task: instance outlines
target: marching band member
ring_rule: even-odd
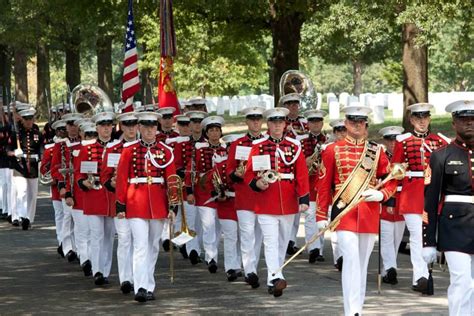
[[[68,262],[74,262],[77,258],[77,254],[78,238],[74,232],[78,231],[80,224],[76,223],[73,213],[73,207],[75,209],[83,203],[73,199],[68,193],[74,190],[67,190],[71,186],[70,182],[73,177],[73,151],[79,149],[80,145],[80,140],[78,128],[75,124],[75,121],[82,118],[82,114],[74,113],[68,113],[63,115],[61,122],[66,122],[66,127],[67,137],[62,139],[58,139],[53,149],[53,156],[51,162],[51,175],[54,180],[58,182],[59,195],[61,199],[62,209],[61,248]],[[83,259],[87,257],[83,255]],[[80,244],[80,236],[79,241]]]
[[[303,153],[306,159],[306,164],[309,171],[310,205],[307,211],[302,213],[305,218],[305,239],[307,243],[312,236],[318,233],[318,230],[315,217],[316,209],[316,192],[317,188],[318,172],[320,161],[320,154],[323,144],[327,141],[326,137],[322,132],[322,128],[324,124],[324,117],[327,113],[320,110],[308,110],[303,114],[306,118],[309,132],[308,134],[300,135],[296,137],[301,143]],[[323,236],[308,246],[309,258],[309,263],[320,262],[324,261],[323,252],[324,240]],[[293,225],[292,236],[291,240],[296,241],[296,237],[299,226],[299,214],[297,214]]]
[[[425,182],[429,176],[429,159],[432,151],[447,144],[442,138],[430,132],[429,125],[431,120],[430,111],[434,106],[427,103],[419,103],[411,105],[407,108],[410,112],[410,121],[414,128],[414,134],[408,133],[397,137],[397,142],[395,146],[392,162],[397,163],[401,163],[405,162],[409,164],[405,178],[401,181],[402,189],[399,196],[399,213],[403,215],[405,219],[406,225],[410,233],[410,257],[413,268],[412,290],[426,293],[428,282],[428,269],[422,257],[422,225],[423,195]],[[413,199],[414,195],[418,198]]]
[[[114,141],[107,144],[107,146],[101,168],[101,182],[104,186],[112,195],[112,201],[115,201],[116,177],[117,167],[120,156],[125,144],[135,141],[137,137],[138,125],[138,120],[134,112],[128,112],[117,115],[117,121],[119,122],[122,133],[122,138]],[[120,218],[114,217],[115,228],[118,236],[117,257],[119,279],[121,286],[120,288],[123,294],[129,294],[133,289],[133,273],[132,269],[133,261],[133,252],[132,235],[129,223],[126,218]]]
[[[428,184],[425,188],[423,222],[423,259],[429,264],[435,262],[437,257],[436,250],[444,252],[449,267],[450,283],[448,290],[449,315],[474,315],[474,280],[473,276],[474,268],[474,233],[473,174],[474,170],[472,166],[474,145],[474,100],[453,102],[446,107],[446,112],[452,113],[452,124],[456,134],[455,140],[448,145],[433,152],[430,158],[431,177]],[[440,211],[439,204],[443,205]]]
[[[397,276],[397,255],[403,236],[405,228],[405,224],[403,216],[398,213],[398,209],[396,203],[396,198],[398,194],[390,198],[387,202],[382,204],[380,227],[380,253],[383,263],[382,282],[394,285],[398,283]],[[394,126],[389,126],[379,130],[379,134],[383,137],[383,143],[386,149],[385,153],[391,161],[396,141],[396,137],[405,131],[402,127]],[[396,191],[399,191],[398,186]]]
[[[176,124],[178,131],[179,136],[189,136],[191,135],[190,124],[190,119],[188,116],[184,115],[176,115],[175,118],[176,120]]]
[[[224,118],[217,116],[211,116],[204,119],[201,123],[208,141],[195,143],[195,153],[193,159],[188,161],[186,169],[185,181],[187,194],[187,203],[196,206],[201,220],[202,230],[202,237],[205,254],[205,259],[210,273],[216,273],[217,269],[218,253],[218,248],[220,237],[220,229],[217,216],[217,207],[216,202],[212,200],[211,192],[204,187],[207,178],[212,178],[212,169],[216,161],[227,155],[226,149],[226,145],[219,142],[222,135],[222,127],[224,123]],[[195,180],[190,176],[193,171],[196,175]],[[195,169],[193,170],[193,164]]]
[[[235,192],[231,181],[226,172],[228,165],[228,155],[215,158],[215,163],[213,173],[211,179],[213,186],[211,186],[212,194],[217,202],[217,213],[224,243],[224,265],[228,281],[233,283],[241,274],[241,260],[238,230],[237,214],[235,207]],[[222,137],[222,141],[228,145],[239,136],[231,134]]]
[[[12,220],[17,222],[20,218],[23,230],[28,230],[33,222],[35,217],[38,187],[38,165],[42,152],[43,139],[38,127],[34,122],[34,117],[37,111],[31,107],[19,112],[21,119],[18,136],[20,148],[17,148],[17,133],[13,132],[11,136],[9,155],[17,158],[13,162],[14,170],[13,185],[15,186],[16,194],[16,205],[12,211]]]
[[[294,138],[296,137],[296,135],[307,133],[308,129],[306,117],[300,115],[301,100],[301,96],[297,93],[290,93],[285,95],[280,98],[279,105],[288,109],[289,111],[286,121],[285,131],[287,136]]]
[[[378,231],[380,202],[388,200],[396,190],[396,181],[390,181],[380,191],[369,187],[375,185],[376,179],[384,176],[390,172],[390,163],[387,157],[379,145],[366,141],[368,115],[372,109],[362,106],[347,106],[342,109],[346,116],[345,125],[347,129],[347,135],[345,139],[328,145],[322,153],[322,161],[319,174],[316,218],[320,229],[328,225],[327,221],[329,208],[332,202],[331,218],[334,219],[352,201],[356,201],[360,197],[365,197],[364,201],[354,206],[351,212],[341,219],[340,224],[336,230],[339,249],[344,259],[344,264],[342,270],[342,283],[345,315],[361,314],[366,292],[367,267]]]
[[[190,124],[191,136],[187,137],[179,138],[176,142],[174,149],[175,157],[175,165],[177,170],[177,174],[184,180],[186,172],[186,167],[190,160],[191,167],[189,176],[196,179],[196,167],[194,162],[195,152],[196,154],[195,145],[196,143],[205,141],[205,137],[202,133],[201,121],[209,115],[205,112],[201,111],[189,111],[185,114],[190,118]],[[201,244],[202,238],[201,221],[196,206],[188,203],[187,196],[183,196],[187,223],[190,229],[196,232],[197,236],[187,243],[186,244],[186,248],[191,264],[195,265],[200,262]],[[194,187],[194,181],[192,181],[191,186]],[[185,191],[182,193],[188,195]]]
[[[262,133],[263,113],[266,109],[262,107],[252,107],[242,110],[248,129],[247,134],[231,143],[229,150],[227,166],[227,173],[233,184],[235,192],[235,207],[238,219],[239,232],[240,238],[240,247],[246,282],[253,288],[258,288],[260,284],[257,272],[262,242],[262,233],[257,221],[257,216],[254,211],[254,203],[258,198],[258,194],[251,189],[244,181],[245,168],[247,161],[253,142],[258,140],[264,137]]]
[[[155,299],[153,292],[155,287],[154,273],[159,251],[159,244],[165,219],[169,216],[173,221],[174,217],[174,212],[168,212],[168,203],[166,186],[168,177],[175,174],[174,157],[171,148],[156,140],[157,125],[160,114],[153,112],[136,113],[141,139],[124,145],[117,170],[116,187],[116,209],[118,218],[127,218],[132,232],[133,240],[133,272],[135,300],[141,302]]]
[[[53,139],[54,142],[50,144],[45,144],[45,148],[41,162],[41,166],[40,171],[43,176],[49,172],[51,176],[52,182],[50,186],[50,190],[52,202],[53,210],[54,208],[55,217],[56,235],[58,243],[58,253],[64,258],[64,253],[62,249],[62,229],[64,216],[61,198],[60,196],[57,179],[56,181],[51,175],[52,169],[52,161],[54,150],[55,144],[64,139],[67,135],[66,126],[66,122],[61,120],[56,120],[50,127],[55,131],[56,135]]]
[[[267,110],[262,114],[267,120],[269,136],[255,141],[250,152],[244,178],[246,183],[256,192],[258,197],[254,202],[254,208],[263,236],[265,259],[268,272],[267,278],[268,292],[276,297],[281,296],[287,284],[281,271],[271,276],[283,263],[295,215],[298,211],[303,212],[309,208],[309,187],[308,170],[305,163],[304,155],[301,155],[301,146],[299,141],[284,136],[285,119],[288,114],[288,109],[279,107]]]
[[[115,230],[113,218],[115,214],[113,195],[101,185],[99,176],[101,171],[101,165],[105,149],[111,138],[115,116],[114,112],[102,112],[95,115],[92,119],[95,121],[98,135],[97,139],[83,141],[78,158],[79,165],[75,169],[75,179],[83,193],[83,209],[88,221],[90,232],[90,257],[95,285],[102,285],[108,283],[108,277],[110,273],[112,263],[113,245],[115,234]]]
[[[8,107],[3,105],[3,118],[2,122],[3,124],[0,128],[0,181],[1,179],[0,188],[0,192],[1,202],[0,207],[2,211],[2,218],[9,220],[11,223],[11,216],[9,216],[9,212],[11,215],[11,196],[12,186],[7,184],[12,182],[11,158],[8,154],[9,143],[11,140],[10,136],[11,132],[11,125],[9,121],[8,112]]]

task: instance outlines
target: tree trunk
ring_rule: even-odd
[[[272,34],[273,50],[272,60],[273,66],[272,79],[273,91],[275,106],[277,105],[280,97],[279,84],[280,79],[284,72],[291,69],[299,70],[299,65],[298,54],[301,37],[301,28],[304,21],[304,14],[297,12],[293,12],[289,14],[280,11],[288,10],[282,5],[278,5],[271,1],[270,4],[270,12],[271,18],[270,22]]]
[[[8,50],[7,46],[0,45],[0,91],[2,98],[0,101],[2,101],[3,105],[6,105],[9,100],[9,96],[11,95],[10,87],[11,73],[11,55]]]
[[[15,80],[15,100],[22,102],[28,102],[28,90],[27,71],[27,67],[28,57],[26,51],[22,49],[15,49],[14,56],[14,68],[13,72]]]
[[[40,117],[44,119],[49,118],[48,105],[51,106],[51,93],[50,80],[49,57],[49,48],[45,43],[39,42],[37,46],[37,103],[36,107],[39,112]]]
[[[66,82],[70,90],[71,90],[81,82],[80,56],[80,39],[77,37],[75,37],[70,39],[66,46],[65,50],[66,58]]]
[[[355,96],[359,96],[362,92],[362,62],[358,60],[354,60],[352,61],[353,69],[353,93]]]
[[[114,90],[112,68],[112,42],[113,38],[107,34],[102,36],[98,36],[97,43],[97,61],[98,79],[98,83],[99,87],[103,89],[112,101],[114,100]]]
[[[153,94],[153,87],[157,83],[153,81],[151,77],[151,73],[150,69],[146,68],[142,68],[140,75],[141,77],[141,90],[142,100],[143,104],[151,104],[155,102],[156,102],[156,98]],[[146,54],[147,50],[147,47],[145,43],[144,43],[142,47],[143,49],[143,54]]]
[[[415,46],[415,40],[419,31],[415,24],[408,23],[403,25],[402,33],[403,49],[403,55],[402,59],[403,63],[403,93],[404,107],[403,126],[407,131],[412,129],[407,111],[409,105],[421,102],[428,102],[428,55],[427,46]]]

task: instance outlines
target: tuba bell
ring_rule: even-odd
[[[51,170],[49,170],[44,174],[43,174],[40,172],[39,171],[38,177],[40,184],[47,186],[53,185],[52,184],[53,180],[51,176]],[[41,168],[41,162],[39,162],[38,170],[42,169]]]
[[[284,73],[280,79],[279,88],[280,93],[280,97],[292,93],[298,93],[301,98],[301,110],[304,111],[317,108],[318,101],[318,97],[312,82],[306,74],[298,70],[289,70]]]
[[[70,97],[71,112],[75,113],[74,112],[83,114],[86,116],[90,117],[98,113],[105,112],[114,112],[114,106],[110,99],[107,95],[102,89],[97,86],[90,84],[80,84],[72,90]]]

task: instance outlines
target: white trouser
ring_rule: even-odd
[[[304,223],[305,231],[305,241],[307,242],[316,234],[320,232],[317,227],[315,214],[316,212],[316,202],[310,202],[309,207],[307,211],[302,213],[305,219],[305,225]],[[323,255],[324,241],[324,235],[308,245],[307,250],[309,252],[314,249],[320,249],[320,255]]]
[[[8,168],[1,168],[0,171],[0,209],[1,207],[3,213],[8,213],[12,211],[9,211],[11,207],[11,199],[10,194],[11,196],[12,178],[12,170]]]
[[[165,218],[161,238],[162,241],[168,240],[170,239],[169,226],[169,220]]]
[[[7,193],[8,215],[12,215],[12,220],[14,219],[13,217],[16,207],[16,202],[17,204],[16,197],[16,186],[14,182],[13,171],[12,169],[9,169],[9,172],[6,172],[7,183],[8,183],[12,184],[8,186]]]
[[[334,264],[336,264],[338,259],[342,256],[342,254],[339,248],[338,244],[337,233],[335,232],[331,232],[330,234],[332,250],[333,254],[333,258]],[[328,217],[330,220],[331,216],[332,206],[330,206],[329,211]]]
[[[391,268],[397,269],[397,255],[400,244],[402,240],[405,228],[405,221],[400,221],[392,222],[384,220],[381,220],[380,243],[380,253],[382,258],[383,266],[383,270],[382,275],[385,275],[387,270]]]
[[[257,215],[253,211],[247,210],[237,210],[238,223],[240,239],[240,248],[245,275],[252,273],[257,274],[258,265],[263,237],[260,227],[257,220]]]
[[[90,260],[90,232],[89,225],[88,216],[84,215],[83,210],[76,209],[72,209],[70,212],[74,222],[73,233],[73,237],[75,248],[80,259],[80,264],[82,264],[88,260]]]
[[[62,232],[64,215],[62,201],[60,200],[52,200],[52,203],[55,215],[55,221],[56,233],[58,244],[59,246],[61,243],[63,238],[62,236]]]
[[[300,215],[299,211],[296,215],[295,213],[294,221],[292,225],[289,242],[290,241],[292,241],[294,242],[294,246],[296,246],[297,242],[297,234],[299,229],[300,221]]]
[[[181,206],[178,206],[178,210],[175,218],[174,227],[174,231],[175,233],[181,231],[182,215],[182,213]],[[174,237],[173,235],[172,239]]]
[[[65,255],[70,251],[77,251],[75,243],[74,228],[74,220],[72,216],[72,212],[73,212],[72,208],[65,203],[65,199],[62,199],[63,213],[62,239],[62,248]]]
[[[196,227],[197,219],[199,222],[199,227],[201,226],[200,223],[200,219],[197,215],[197,207],[194,205],[189,204],[186,202],[184,202],[185,212],[185,216],[187,224],[189,229],[195,231],[197,236],[187,243],[186,244],[186,248],[188,255],[189,255],[192,250],[195,250],[199,256],[201,251],[200,242],[200,238],[202,238],[202,236],[198,236],[198,231],[197,233]]]
[[[205,259],[208,263],[213,259],[217,264],[218,258],[218,247],[220,239],[220,229],[218,220],[217,215],[217,210],[214,208],[206,207],[202,206],[198,206],[198,209],[201,221],[202,227],[202,237],[205,254]]]
[[[110,273],[112,263],[113,251],[113,246],[115,235],[115,230],[113,218],[105,216],[87,215],[90,229],[90,255],[93,273],[94,277],[96,273],[101,272],[104,277],[108,277]]]
[[[405,222],[410,234],[409,238],[410,248],[410,257],[413,268],[413,275],[412,284],[416,285],[417,280],[423,277],[428,278],[429,274],[428,270],[427,265],[422,256],[422,214],[404,214]]]
[[[200,212],[199,213],[199,208],[196,206],[194,206],[195,212],[195,226],[196,238],[195,238],[199,248],[201,251],[204,247],[203,234],[203,230]]]
[[[32,224],[35,218],[37,197],[38,189],[38,178],[28,179],[21,176],[14,176],[14,184],[16,187],[16,219],[23,218],[28,218]]]
[[[163,228],[164,220],[147,220],[139,218],[132,218],[128,220],[132,234],[133,240],[133,272],[134,290],[136,294],[140,288],[153,292],[155,287],[155,280],[154,276],[155,266],[157,261],[160,248],[160,243],[159,243]]]
[[[450,284],[448,288],[448,293],[449,315],[453,316],[468,315],[474,315],[474,255],[459,252],[447,251],[445,255],[449,268],[450,278]]]
[[[294,222],[295,214],[287,215],[269,215],[263,214],[261,215],[257,215],[259,224],[261,228],[263,236],[264,250],[265,260],[267,268],[267,285],[271,286],[273,285],[271,281],[275,279],[284,279],[282,271],[278,272],[275,276],[271,276],[284,262],[287,248],[290,237],[292,226]]]
[[[241,270],[241,260],[239,240],[238,231],[238,225],[237,221],[226,219],[220,219],[219,221],[223,237],[224,243],[224,262],[225,272],[231,269],[236,270]]]
[[[375,243],[376,234],[371,234],[357,233],[349,231],[337,231],[338,245],[344,260],[342,271],[342,280],[344,307],[344,315],[353,315],[357,313],[361,314],[365,298],[366,288],[368,262]]]
[[[133,274],[132,270],[133,260],[133,250],[132,235],[128,219],[119,219],[115,217],[114,219],[115,227],[118,236],[117,257],[118,269],[119,275],[119,279],[120,283],[128,281],[133,283]]]

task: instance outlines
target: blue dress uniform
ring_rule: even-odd
[[[474,253],[474,148],[467,145],[459,135],[452,143],[432,153],[430,162],[431,176],[430,184],[425,187],[425,209],[423,215],[423,256],[426,262],[430,263],[436,260],[436,252],[434,247],[444,252],[449,266],[450,278],[450,285],[448,289],[449,315],[474,315],[474,291],[473,287]],[[458,101],[447,106],[446,111],[453,113],[453,117],[459,116],[469,116],[474,117],[474,101]],[[442,202],[442,207],[439,213],[439,206]],[[470,110],[465,110],[467,106]]]
[[[5,125],[0,127],[0,212],[2,217],[7,217],[11,211],[11,197],[10,199],[11,191],[10,187],[7,183],[11,183],[12,173],[10,168],[11,162],[11,158],[7,156],[7,151],[9,144],[11,131],[11,127],[9,125]]]

